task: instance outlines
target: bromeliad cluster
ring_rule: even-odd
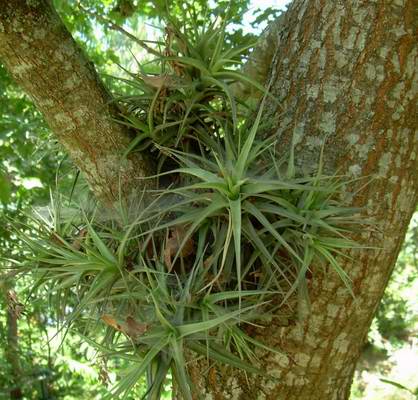
[[[237,70],[243,57],[249,49],[253,47],[254,43],[236,47],[228,45],[226,37],[226,22],[220,25],[215,22],[207,26],[184,25],[181,30],[178,21],[168,17],[163,42],[158,44],[164,49],[160,52],[152,50],[153,59],[142,65],[137,61],[138,72],[125,71],[131,79],[117,78],[130,87],[129,94],[117,97],[117,101],[122,112],[118,121],[134,129],[137,135],[126,150],[126,154],[132,151],[142,151],[148,148],[155,151],[155,145],[179,149],[187,153],[201,153],[212,146],[215,138],[220,138],[225,127],[236,126],[242,121],[251,109],[248,103],[240,100],[234,94],[233,86],[237,84],[248,85],[262,93],[266,93],[265,87]],[[167,157],[159,148],[155,153],[161,167]]]
[[[64,208],[59,200],[52,205],[49,216],[35,215],[31,226],[18,232],[31,251],[25,266],[39,277],[39,286],[46,287],[63,320],[77,327],[87,340],[106,354],[127,359],[132,365],[112,391],[112,397],[127,393],[144,374],[147,378],[149,399],[158,399],[169,372],[183,398],[191,399],[193,390],[184,355],[187,349],[189,355],[240,368],[250,373],[264,373],[256,367],[255,347],[273,351],[249,335],[247,329],[250,324],[264,325],[262,320],[292,309],[297,301],[308,302],[306,276],[321,269],[327,274],[331,266],[351,291],[349,280],[335,258],[341,249],[356,246],[345,236],[352,231],[355,210],[341,206],[336,199],[342,183],[340,179],[323,175],[320,158],[318,172],[313,176],[298,176],[293,165],[293,150],[284,158],[276,154],[274,136],[263,140],[258,136],[267,90],[233,68],[248,47],[231,48],[225,40],[225,25],[181,28],[171,19],[167,26],[164,48],[153,60],[157,74],[131,73],[133,93],[118,99],[124,114],[119,118],[138,134],[127,152],[149,149],[160,159],[157,178],[167,183],[167,178],[173,178],[170,185],[141,193],[131,206],[110,217],[98,207],[94,210]],[[264,98],[256,112],[234,96],[233,85],[238,82],[251,85],[263,92]],[[104,326],[106,331],[99,342],[95,338]]]

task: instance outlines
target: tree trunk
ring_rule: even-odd
[[[418,136],[416,132],[417,66],[416,23],[413,0],[370,0],[366,1],[318,0],[295,0],[274,32],[276,51],[270,66],[272,90],[282,105],[280,111],[271,103],[264,120],[270,117],[271,127],[266,134],[276,133],[280,139],[279,150],[285,149],[292,139],[297,143],[297,166],[302,173],[316,170],[320,147],[325,143],[326,171],[345,174],[351,178],[365,178],[346,185],[345,196],[347,205],[364,206],[364,218],[373,218],[377,226],[375,230],[364,230],[356,239],[362,244],[379,248],[350,251],[351,260],[341,259],[340,263],[351,277],[356,297],[354,301],[340,280],[333,272],[323,274],[315,270],[309,284],[312,305],[308,316],[300,323],[283,327],[275,318],[269,326],[255,332],[257,338],[283,351],[283,355],[259,353],[266,377],[250,377],[226,368],[215,369],[196,363],[190,365],[197,398],[218,399],[340,400],[348,398],[355,365],[374,313],[388,280],[417,200],[417,168]],[[32,97],[55,133],[66,147],[76,163],[86,174],[93,189],[105,198],[114,198],[121,169],[123,182],[132,187],[133,178],[147,169],[146,163],[131,160],[121,166],[118,155],[129,140],[126,132],[108,119],[107,95],[90,66],[45,0],[32,0],[30,8],[25,1],[12,0],[0,5],[0,55],[15,78]],[[265,71],[262,65],[253,71]]]
[[[258,330],[257,338],[282,351],[284,355],[260,354],[267,377],[247,377],[237,371],[211,369],[207,375],[202,373],[204,366],[195,364],[191,369],[196,387],[196,398],[217,399],[339,400],[348,399],[355,366],[374,314],[383,293],[403,241],[406,229],[417,202],[418,182],[418,143],[416,106],[417,102],[417,22],[413,0],[377,1],[295,0],[276,28],[276,43],[266,47],[278,46],[271,64],[272,91],[283,107],[279,109],[272,104],[268,107],[271,129],[267,134],[278,134],[279,150],[284,150],[293,139],[296,143],[297,166],[301,172],[315,171],[319,153],[324,142],[326,170],[330,173],[341,173],[352,179],[363,178],[345,186],[346,204],[364,208],[364,218],[372,218],[376,225],[375,231],[364,230],[356,239],[364,246],[375,246],[379,248],[349,251],[352,260],[341,259],[340,263],[351,277],[356,298],[353,300],[335,273],[321,274],[315,270],[308,286],[312,303],[310,313],[302,322],[292,326],[281,326],[273,320],[269,326]]]
[[[126,159],[121,158],[131,138],[128,131],[119,124],[111,120],[116,110],[110,103],[111,98],[100,81],[92,63],[87,59],[67,30],[48,0],[8,0],[0,2],[0,59],[16,81],[32,99],[51,129],[70,155],[74,162],[84,173],[91,188],[96,195],[107,203],[111,203],[118,199],[120,194],[127,194],[138,185],[138,177],[151,174],[146,156],[137,154]]]
[[[13,289],[13,285],[10,281],[10,279],[7,275],[3,275],[4,282],[2,283],[1,287],[7,309],[7,317],[6,321],[7,329],[7,347],[5,350],[5,357],[9,366],[12,386],[9,390],[10,399],[23,399],[22,381],[24,376],[23,375],[20,359],[19,343],[18,324],[18,320],[23,307],[17,300],[16,295]]]

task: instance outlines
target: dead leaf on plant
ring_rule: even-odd
[[[131,337],[133,338],[137,338],[139,336],[143,335],[148,329],[148,324],[144,323],[140,323],[130,316],[128,316],[126,320],[126,334]]]
[[[101,316],[101,319],[109,326],[119,331],[122,331],[121,325],[119,324],[113,316],[108,314],[105,314]]]
[[[164,261],[169,272],[172,268],[172,258],[180,251],[180,257],[186,257],[194,253],[194,241],[190,236],[180,249],[185,233],[184,227],[176,227],[170,231],[169,237],[167,240],[165,245],[164,256]]]
[[[110,326],[116,330],[125,334],[133,339],[135,339],[146,332],[148,328],[148,324],[144,323],[140,323],[136,321],[133,317],[129,316],[125,319],[127,320],[118,322],[111,314],[105,314],[100,317],[108,326]]]

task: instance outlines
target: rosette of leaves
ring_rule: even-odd
[[[167,25],[163,50],[153,51],[155,76],[143,71],[126,82],[140,92],[118,99],[125,108],[124,123],[136,129],[138,134],[127,150],[142,150],[151,144],[162,162],[168,157],[176,167],[157,176],[172,175],[178,177],[177,186],[141,193],[134,209],[119,209],[119,216],[110,216],[102,209],[68,209],[59,199],[53,202],[48,216],[38,212],[28,224],[17,229],[20,240],[27,245],[27,260],[18,266],[37,275],[38,282],[34,289],[45,291],[64,327],[72,327],[104,354],[133,362],[109,396],[119,396],[127,393],[144,374],[148,379],[148,399],[158,399],[169,371],[184,398],[191,399],[192,388],[184,356],[185,351],[253,373],[263,373],[256,368],[254,345],[275,352],[247,335],[245,330],[250,323],[261,325],[274,309],[277,317],[282,311],[282,306],[293,307],[295,297],[299,304],[309,303],[307,276],[322,268],[326,274],[328,265],[337,273],[351,293],[350,281],[338,262],[341,250],[358,246],[349,237],[356,227],[358,209],[344,207],[338,199],[340,187],[346,183],[343,179],[322,174],[322,156],[315,176],[300,176],[295,173],[292,147],[288,156],[280,159],[275,150],[275,138],[258,138],[267,90],[233,69],[248,46],[233,49],[225,41],[225,23],[218,27],[213,23],[206,27],[188,25],[183,29],[170,18]],[[239,114],[239,102],[232,93],[231,84],[238,81],[254,86],[266,94],[257,113]]]
[[[219,363],[231,365],[251,373],[262,373],[254,365],[257,361],[253,349],[254,345],[275,352],[249,336],[241,329],[240,324],[260,321],[259,310],[271,293],[260,290],[232,291],[206,290],[205,258],[195,258],[195,252],[200,253],[205,246],[204,235],[198,237],[195,245],[196,251],[188,252],[179,265],[167,266],[167,251],[170,247],[170,231],[143,235],[151,227],[145,221],[155,203],[134,212],[123,212],[118,218],[98,217],[99,210],[89,211],[65,208],[58,196],[47,212],[38,212],[32,216],[30,224],[19,226],[16,232],[27,247],[27,259],[19,264],[20,271],[29,271],[38,277],[35,287],[31,290],[47,296],[61,324],[61,329],[74,329],[87,341],[108,357],[117,357],[132,363],[108,397],[125,395],[146,374],[148,385],[148,399],[158,399],[162,391],[169,371],[185,399],[191,399],[191,384],[184,359],[185,350]],[[243,298],[240,305],[237,301],[238,297]]]
[[[38,212],[29,224],[18,229],[20,239],[28,246],[28,258],[20,267],[38,275],[37,290],[45,290],[64,327],[71,327],[108,357],[119,357],[132,363],[109,396],[125,395],[146,374],[148,385],[148,399],[158,399],[163,389],[167,374],[171,374],[184,398],[191,399],[192,388],[184,357],[184,351],[254,373],[264,373],[256,368],[255,346],[274,352],[245,333],[248,324],[262,325],[272,309],[293,299],[292,293],[298,291],[302,300],[307,301],[306,273],[314,266],[331,265],[350,289],[350,282],[336,259],[340,249],[357,246],[345,236],[354,229],[356,209],[342,207],[335,198],[341,183],[337,178],[323,175],[321,167],[314,177],[299,177],[295,175],[291,154],[285,162],[278,161],[274,149],[274,138],[263,140],[257,138],[263,108],[262,104],[254,122],[245,124],[235,132],[225,126],[218,136],[206,142],[206,152],[201,155],[160,148],[182,166],[173,171],[182,177],[183,186],[145,194],[140,197],[135,210],[120,210],[119,217],[109,216],[102,210],[67,209],[60,200],[53,202],[48,216]],[[150,202],[151,193],[157,197]]]
[[[231,85],[237,82],[254,87],[265,94],[265,88],[256,81],[248,77],[237,69],[245,53],[255,44],[253,43],[235,47],[226,41],[226,20],[222,23],[213,22],[205,25],[182,24],[177,20],[167,17],[164,40],[162,44],[163,50],[153,51],[153,59],[144,66],[138,62],[139,73],[128,72],[130,79],[123,80],[131,89],[131,95],[117,97],[123,111],[121,122],[135,129],[136,136],[127,149],[126,154],[134,149],[141,151],[152,143],[171,148],[177,148],[187,152],[200,152],[196,142],[202,134],[214,136],[224,124],[231,124],[234,130],[242,116],[240,109],[244,111],[249,107],[234,96]]]
[[[274,149],[275,139],[258,140],[257,135],[263,111],[263,101],[253,125],[244,124],[235,135],[225,127],[222,142],[206,142],[208,151],[203,155],[190,154],[170,149],[160,149],[176,159],[181,167],[163,174],[180,174],[188,184],[175,188],[165,189],[158,193],[162,196],[177,196],[177,202],[154,215],[158,218],[169,213],[172,217],[165,223],[156,224],[146,233],[154,233],[161,230],[181,228],[183,233],[175,258],[179,257],[187,244],[197,235],[203,235],[207,247],[196,253],[196,258],[206,258],[206,275],[212,277],[204,288],[210,290],[260,290],[280,293],[282,305],[287,301],[294,291],[298,290],[302,301],[309,302],[306,287],[306,277],[312,265],[325,266],[330,264],[352,294],[349,278],[337,261],[336,256],[341,254],[341,249],[357,247],[348,236],[359,222],[357,215],[360,209],[343,207],[337,200],[342,181],[339,177],[325,176],[322,172],[322,155],[316,176],[300,177],[296,176],[293,164],[293,149],[287,162],[279,161]]]

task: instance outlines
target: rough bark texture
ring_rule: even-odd
[[[34,101],[37,107],[42,113],[51,129],[66,149],[76,165],[83,171],[93,191],[101,198],[111,203],[118,198],[120,190],[128,192],[139,182],[135,178],[149,174],[148,164],[142,156],[137,155],[126,160],[121,157],[131,139],[128,132],[120,125],[110,120],[113,110],[109,103],[110,97],[101,83],[94,68],[74,41],[48,0],[8,0],[0,2],[0,59],[16,81]]]
[[[410,218],[416,206],[418,189],[417,172],[418,139],[416,106],[418,86],[416,6],[412,0],[337,1],[333,0],[295,0],[275,30],[277,50],[271,65],[272,90],[283,106],[281,110],[273,105],[267,107],[272,124],[268,134],[278,134],[281,149],[285,149],[294,137],[296,144],[297,163],[300,171],[311,171],[316,169],[320,149],[325,140],[325,161],[327,171],[347,174],[349,178],[369,177],[346,186],[345,192],[347,204],[364,207],[364,218],[373,218],[378,227],[373,231],[366,230],[356,239],[366,246],[378,246],[378,250],[366,249],[351,251],[352,261],[341,259],[340,263],[352,278],[356,301],[353,300],[335,273],[322,275],[313,267],[314,273],[309,285],[312,308],[308,317],[301,323],[285,327],[274,322],[258,332],[258,338],[283,351],[283,355],[259,354],[268,377],[248,379],[237,371],[211,369],[208,374],[201,364],[191,368],[196,386],[196,398],[214,399],[342,400],[348,398],[356,361],[398,254]]]
[[[7,308],[7,317],[6,321],[7,329],[7,347],[5,350],[5,358],[9,364],[11,381],[12,387],[8,389],[10,397],[10,399],[23,399],[22,383],[23,375],[20,359],[19,343],[18,324],[18,319],[20,314],[19,305],[14,302],[15,298],[12,284],[8,282],[8,281],[6,276],[1,286],[2,294],[4,297]]]

